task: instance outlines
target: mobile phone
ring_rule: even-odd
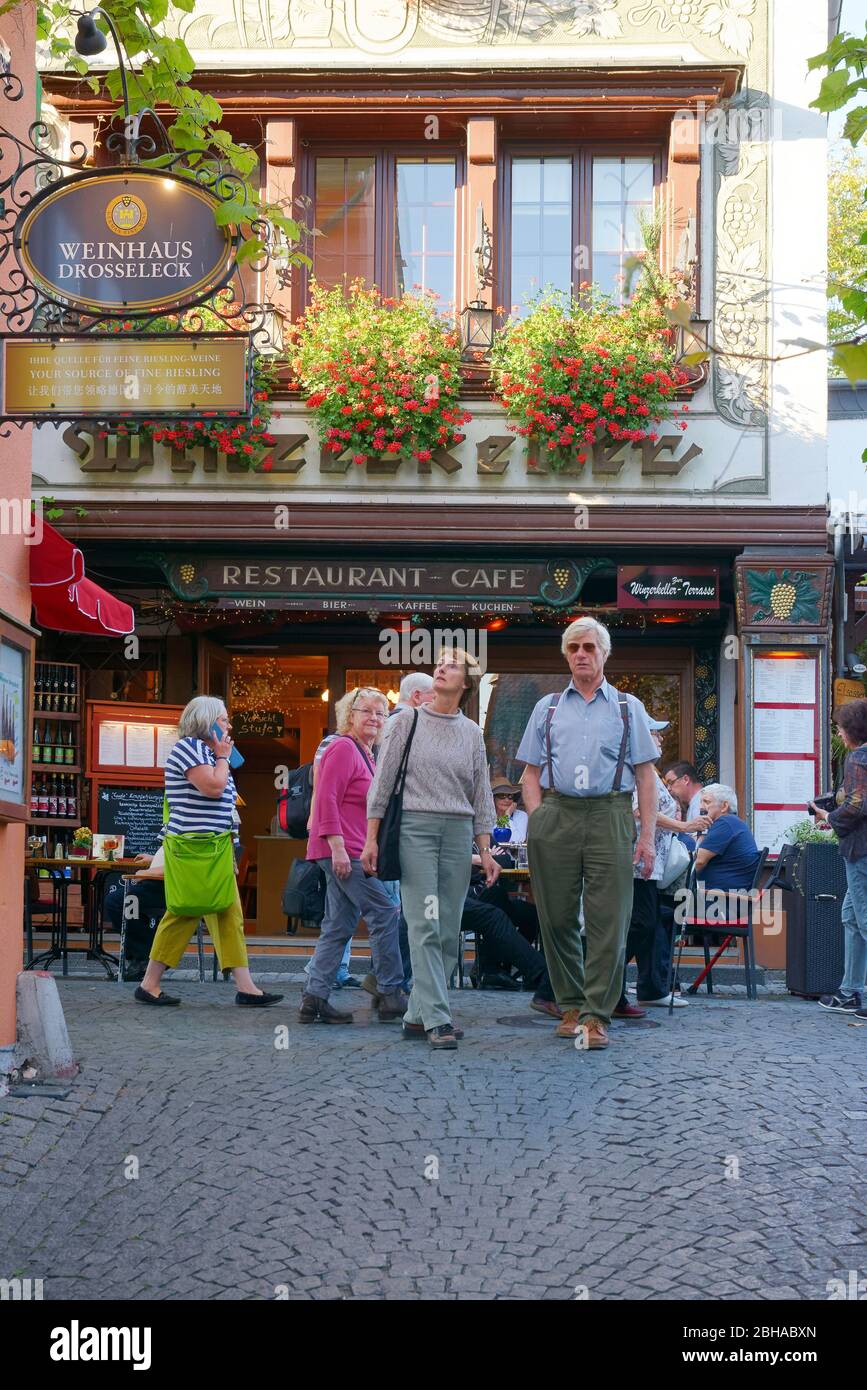
[[[238,751],[233,743],[229,757],[229,765],[232,770],[243,765],[245,761],[243,757]],[[221,741],[224,735],[216,720],[211,727],[211,734],[216,740]]]

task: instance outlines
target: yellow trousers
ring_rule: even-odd
[[[205,916],[204,921],[214,944],[221,971],[248,966],[248,959],[243,927],[244,923],[242,907],[236,885],[235,901],[221,912]],[[158,925],[149,958],[173,968],[178,965],[191,938],[197,930],[199,918],[178,916],[168,910]]]

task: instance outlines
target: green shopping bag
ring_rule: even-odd
[[[163,841],[165,861],[164,879],[167,910],[179,916],[194,918],[222,911],[232,905],[237,892],[231,831],[213,832],[166,834]]]

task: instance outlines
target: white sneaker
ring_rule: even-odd
[[[639,1006],[645,1008],[654,1007],[667,1008],[671,1006],[672,1000],[672,996],[670,993],[664,997],[656,1000],[638,1000]],[[673,1004],[674,1009],[688,1007],[688,1002],[675,994]]]

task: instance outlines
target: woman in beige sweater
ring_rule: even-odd
[[[406,1037],[426,1038],[434,1049],[455,1049],[462,1034],[452,1023],[447,985],[456,967],[461,916],[470,880],[473,838],[478,844],[488,886],[495,881],[499,871],[490,854],[490,834],[495,817],[482,730],[461,711],[482,678],[478,663],[461,649],[441,653],[433,678],[433,699],[416,710],[406,710],[394,716],[368,796],[368,828],[361,863],[368,874],[377,872],[377,837],[407,741],[412,733],[404,788],[400,838],[401,900],[408,933],[414,983],[402,1028]]]

